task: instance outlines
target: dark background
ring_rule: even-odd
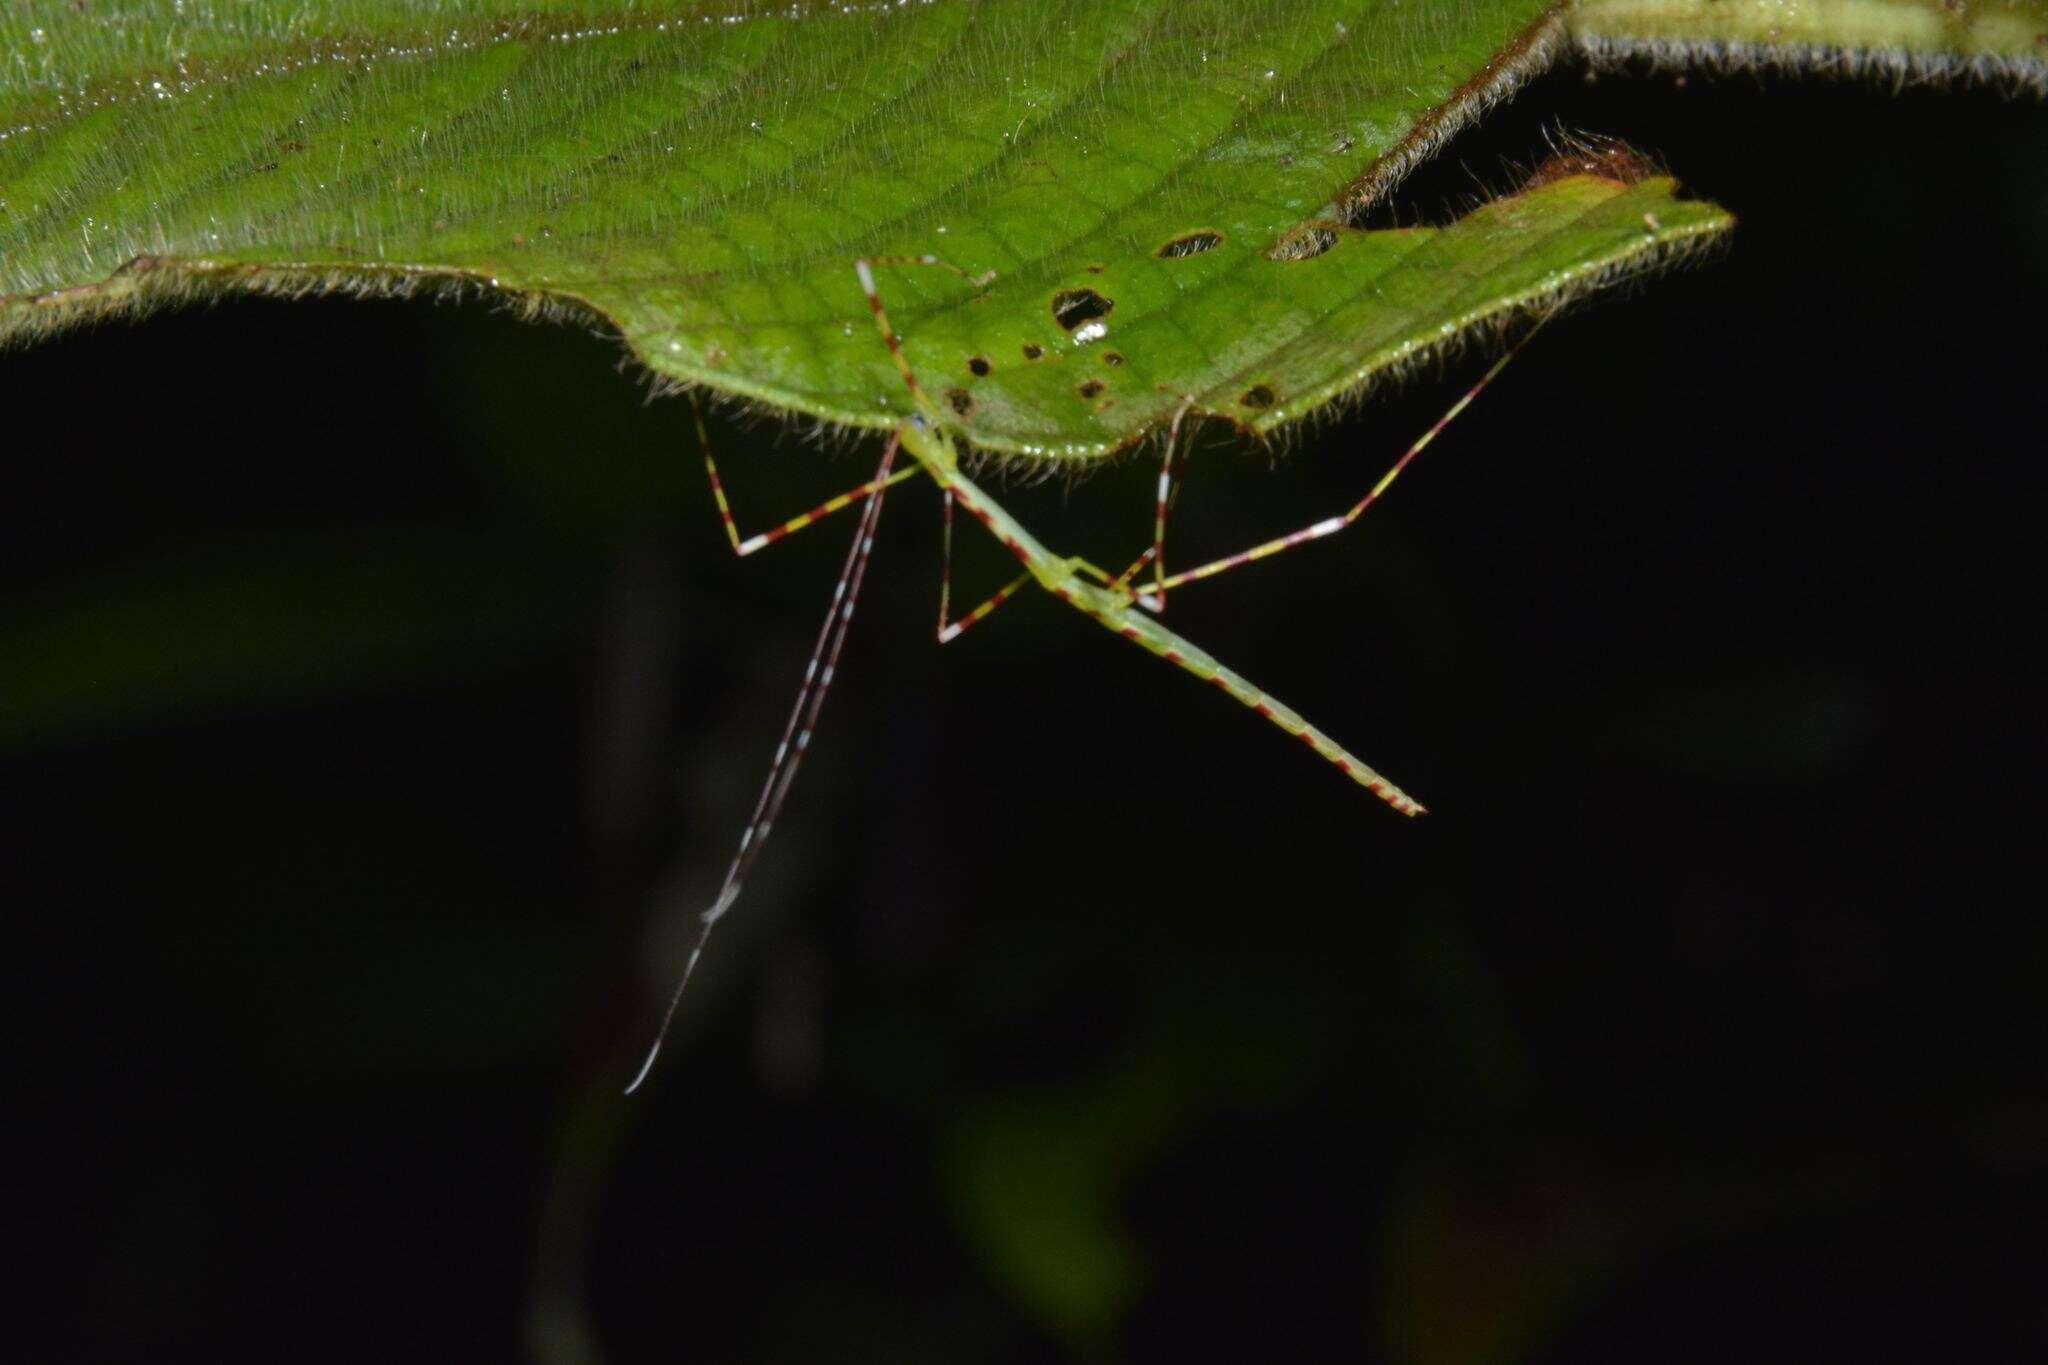
[[[813,755],[743,905],[720,934],[649,1091],[617,1098],[759,783],[852,522],[734,561],[719,532],[679,401],[653,402],[612,341],[512,321],[481,305],[240,302],[75,336],[0,360],[10,445],[0,652],[0,880],[12,968],[11,1353],[34,1359],[384,1358],[843,1361],[1374,1357],[1393,1361],[2019,1358],[2048,1339],[2039,674],[2041,319],[2048,314],[2048,109],[1987,94],[1565,74],[1546,79],[1407,186],[1403,213],[1428,216],[1538,158],[1551,121],[1626,137],[1742,218],[1725,253],[1588,305],[1545,333],[1355,533],[1175,597],[1169,623],[1299,707],[1435,808],[1406,823],[1221,697],[1034,594],[942,651],[931,644],[939,523],[928,486],[892,494],[861,613]],[[1224,552],[1344,507],[1477,371],[1469,357],[1273,453],[1211,428],[1174,522],[1175,560]],[[742,524],[757,528],[859,480],[874,447],[824,452],[777,425],[717,420],[712,427]],[[1152,465],[1012,493],[1014,510],[1055,545],[1127,557],[1148,535]],[[999,550],[970,544],[963,592],[1006,573]]]

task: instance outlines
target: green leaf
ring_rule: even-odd
[[[602,314],[656,373],[848,426],[893,426],[909,408],[851,269],[856,257],[936,253],[985,285],[932,269],[883,270],[882,286],[911,362],[981,448],[1072,459],[1113,452],[1188,403],[1265,432],[1477,326],[1722,232],[1727,215],[1594,160],[1442,228],[1364,231],[1362,212],[1446,135],[1553,57],[1564,24],[1542,0],[1363,5],[1322,0],[995,0],[892,6],[693,5],[657,0],[535,5],[525,0],[312,0],[287,7],[138,2],[117,10],[34,0],[0,21],[0,338],[228,289],[402,291],[437,282],[470,281],[540,308],[570,306]]]
[[[1569,18],[1575,41],[1597,59],[1647,57],[1658,62],[1728,66],[1766,65],[1903,79],[1972,78],[2048,94],[2048,0],[1803,0],[1796,5],[1777,0],[1577,0]]]

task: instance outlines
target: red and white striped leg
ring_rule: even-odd
[[[873,269],[916,265],[941,268],[967,280],[978,288],[985,289],[996,277],[994,270],[973,274],[934,255],[863,257],[855,261],[856,274],[893,364],[904,381],[916,407],[926,421],[936,425],[943,420],[939,410],[924,393],[902,352],[900,339],[889,319],[873,277]]]
[[[1155,503],[1155,537],[1152,547],[1117,581],[1120,586],[1149,560],[1153,568],[1153,586],[1151,591],[1137,596],[1139,604],[1156,613],[1165,610],[1167,581],[1165,574],[1164,543],[1167,523],[1173,503],[1178,497],[1178,486],[1172,481],[1172,464],[1178,446],[1181,424],[1192,407],[1193,399],[1188,397],[1176,411],[1169,432],[1158,482]]]
[[[1195,582],[1330,535],[1351,526],[1384,493],[1416,457],[1433,442],[1439,433],[1474,401],[1540,329],[1545,319],[1539,319],[1529,332],[1491,365],[1487,371],[1399,457],[1358,503],[1345,512],[1289,534],[1186,571],[1156,580],[1150,595],[1139,599],[1140,604],[1156,611],[1163,604],[1166,589]]]
[[[950,569],[953,535],[954,492],[949,488],[943,492],[943,545],[941,590],[939,603],[937,637],[939,644],[949,643],[970,627],[989,615],[1031,580],[1028,571],[1020,575],[957,621],[950,621]]]
[[[736,554],[746,556],[894,484],[917,476],[922,471],[915,463],[896,473],[884,482],[871,481],[826,501],[818,506],[760,534],[743,538],[738,529],[719,475],[702,419],[701,409],[693,392],[690,397],[694,421],[710,484],[723,526]]]

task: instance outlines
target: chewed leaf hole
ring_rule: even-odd
[[[1036,343],[1027,342],[1022,345],[1022,354],[1027,361],[1035,361],[1041,358],[1043,354],[1043,348]]]
[[[979,377],[988,375],[992,368],[991,363],[987,357],[982,355],[976,355],[969,358],[966,362],[967,369],[973,374]]]
[[[948,405],[956,415],[964,419],[973,416],[976,405],[973,395],[964,388],[955,387],[947,390],[945,395]]]
[[[1082,399],[1092,399],[1102,393],[1106,387],[1103,381],[1096,379],[1091,379],[1081,383],[1077,388],[1076,392]]]
[[[1070,332],[1085,323],[1105,316],[1114,308],[1114,301],[1090,288],[1065,289],[1055,293],[1051,302],[1053,316],[1060,325]]]
[[[1337,224],[1321,220],[1312,220],[1296,226],[1281,236],[1267,252],[1268,259],[1276,261],[1300,261],[1315,258],[1331,250],[1340,241]]]
[[[1101,358],[1104,364],[1111,367],[1121,366],[1124,362],[1124,358],[1120,353],[1113,351],[1104,352]]]
[[[1225,242],[1225,235],[1221,232],[1207,229],[1185,233],[1162,244],[1155,253],[1160,259],[1180,259],[1211,250]]]
[[[1277,400],[1277,394],[1268,384],[1258,384],[1245,392],[1239,399],[1240,406],[1256,410],[1269,409]]]

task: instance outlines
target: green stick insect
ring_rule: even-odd
[[[718,894],[700,918],[699,933],[665,1010],[655,1039],[626,1093],[634,1093],[651,1072],[689,982],[715,924],[731,909],[770,832],[809,743],[853,617],[887,489],[922,472],[943,492],[944,546],[937,638],[944,645],[987,616],[1031,581],[1115,633],[1219,688],[1304,744],[1403,815],[1421,815],[1425,807],[1287,706],[1161,624],[1153,614],[1164,610],[1167,592],[1335,533],[1353,524],[1456,416],[1493,380],[1533,334],[1533,328],[1408,448],[1354,507],[1307,527],[1175,575],[1164,572],[1164,539],[1175,490],[1171,468],[1187,403],[1174,415],[1155,497],[1154,543],[1120,575],[1113,576],[1085,559],[1052,553],[966,474],[944,415],[923,389],[905,357],[874,280],[875,269],[933,265],[987,287],[992,275],[975,276],[932,255],[858,259],[854,267],[883,342],[910,395],[913,410],[888,438],[871,480],[765,532],[743,539],[732,514],[698,414],[697,431],[717,509],[736,554],[747,556],[864,499],[866,505],[770,769]],[[1020,561],[1024,572],[957,620],[949,620],[953,512],[956,502]],[[1135,578],[1148,564],[1154,572],[1147,588],[1136,587]],[[916,462],[900,471],[894,465],[904,451]]]

